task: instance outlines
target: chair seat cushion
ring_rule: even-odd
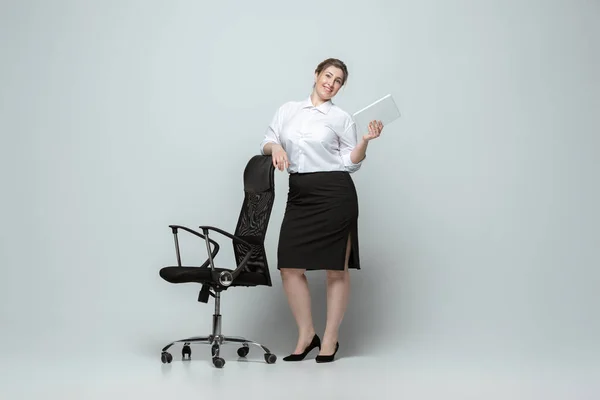
[[[161,269],[159,273],[160,275],[165,281],[176,284],[183,283],[215,283],[212,277],[211,270],[209,267],[199,268],[201,267],[177,266],[169,266]],[[251,272],[241,272],[233,282],[231,286],[248,286],[267,285],[266,279],[262,274]],[[223,268],[215,268],[216,272],[228,271],[232,272],[231,270]]]

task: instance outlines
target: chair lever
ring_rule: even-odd
[[[206,284],[203,284],[199,293],[198,301],[204,303],[208,303],[210,292],[210,286]]]

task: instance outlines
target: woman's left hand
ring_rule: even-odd
[[[383,125],[381,121],[374,121],[376,120],[369,122],[369,133],[363,136],[363,140],[368,141],[379,137],[383,129]]]

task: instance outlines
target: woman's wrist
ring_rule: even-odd
[[[355,164],[357,164],[365,158],[368,144],[368,141],[361,137],[357,144],[352,151],[350,157],[351,161]]]
[[[273,143],[271,150],[272,154],[274,154],[280,151],[284,151],[283,147],[279,144]]]
[[[283,149],[283,147],[277,143],[273,142],[270,142],[266,144],[265,143],[264,150],[265,155],[271,155],[273,154],[280,149]]]

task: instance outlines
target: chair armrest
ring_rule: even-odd
[[[220,272],[213,270],[211,272],[211,276],[213,281],[217,282],[226,287],[231,285],[233,282],[245,268],[248,261],[253,251],[248,251],[238,266],[233,270],[225,270]]]
[[[201,228],[204,234],[208,239],[209,231],[212,230],[221,234],[231,239],[233,241],[246,245],[251,249],[246,254],[236,269],[230,272],[226,271],[219,274],[213,273],[213,278],[216,278],[216,280],[225,286],[229,286],[223,283],[221,279],[221,275],[227,275],[228,273],[232,276],[229,277],[231,281],[235,280],[241,271],[245,269],[248,261],[252,253],[252,247],[249,242],[241,238],[223,230],[212,226],[199,226],[199,230]]]
[[[241,272],[241,271],[245,269],[247,265],[247,263],[252,253],[252,249],[248,251],[240,263],[232,273],[232,279],[236,279],[237,277]]]
[[[206,237],[198,232],[184,226],[178,225],[168,225],[172,230],[174,237],[178,266],[181,266],[181,260],[179,244],[177,235],[179,229],[183,230],[201,238],[207,241],[208,259],[198,268],[205,268],[210,265],[212,266],[212,261],[216,256],[220,248],[219,244],[215,241],[211,239]],[[211,253],[209,244],[209,242],[214,245],[214,249]]]
[[[243,239],[230,233],[218,228],[210,226],[199,226],[199,229],[202,229],[203,233],[208,236],[208,230],[212,230],[221,234],[233,240],[234,241],[250,246],[250,243],[249,243]]]

